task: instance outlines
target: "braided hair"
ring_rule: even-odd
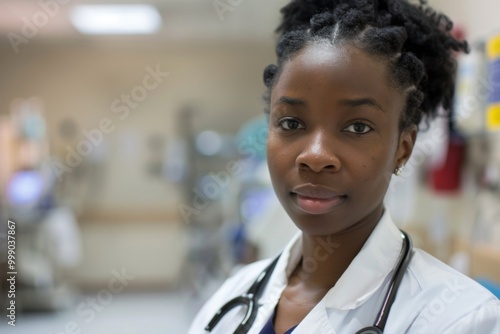
[[[283,19],[276,31],[280,36],[276,49],[278,60],[277,65],[268,65],[264,72],[264,82],[268,89],[265,99],[268,114],[272,87],[278,79],[284,63],[307,45],[316,42],[326,42],[336,45],[347,42],[373,55],[385,60],[389,70],[391,80],[406,93],[406,105],[400,124],[400,131],[414,123],[417,127],[424,116],[428,119],[435,118],[439,105],[449,112],[452,106],[456,63],[452,52],[468,52],[469,48],[466,41],[458,41],[450,34],[453,24],[448,17],[435,11],[426,5],[426,0],[420,0],[418,4],[413,4],[405,0],[293,0],[281,10]]]

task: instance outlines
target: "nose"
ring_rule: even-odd
[[[323,133],[317,133],[311,135],[309,138],[305,139],[305,144],[303,149],[297,157],[296,162],[297,167],[302,170],[310,170],[317,173],[324,172],[338,172],[342,166],[339,158],[335,152],[335,142],[333,140]]]

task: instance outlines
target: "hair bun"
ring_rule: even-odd
[[[271,87],[274,79],[278,70],[278,69],[277,65],[273,64],[270,64],[265,68],[263,78],[266,87]]]

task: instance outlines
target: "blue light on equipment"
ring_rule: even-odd
[[[7,187],[7,197],[10,203],[15,206],[22,206],[35,204],[39,200],[42,195],[45,184],[43,176],[37,171],[20,171],[13,175]]]

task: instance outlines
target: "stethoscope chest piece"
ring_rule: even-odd
[[[383,334],[383,332],[380,328],[373,326],[369,327],[367,327],[360,330],[355,333],[357,334]]]

